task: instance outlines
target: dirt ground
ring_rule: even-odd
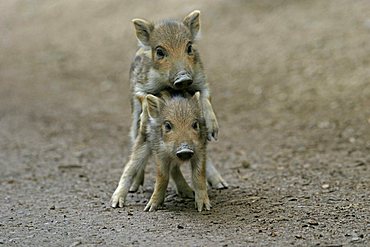
[[[370,2],[366,0],[290,1],[143,1],[8,1],[0,1],[0,245],[11,246],[281,246],[370,246]],[[231,188],[224,190],[209,189],[212,211],[199,213],[195,210],[193,201],[178,198],[172,186],[168,190],[164,208],[153,213],[142,211],[153,189],[155,172],[152,163],[148,165],[144,188],[137,193],[129,194],[127,206],[119,209],[110,209],[109,202],[130,151],[128,132],[130,121],[128,70],[137,45],[131,21],[135,16],[156,20],[168,17],[181,18],[194,9],[202,10],[202,38],[199,44],[220,125],[219,141],[209,144],[209,154]]]

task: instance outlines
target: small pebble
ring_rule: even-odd
[[[316,220],[312,219],[309,219],[307,222],[308,224],[313,225],[318,225],[319,224]]]
[[[356,236],[355,236],[351,238],[351,242],[356,242],[360,240],[360,238]]]
[[[318,123],[318,127],[321,129],[325,129],[330,127],[330,122],[326,121],[323,121]]]
[[[82,242],[81,241],[77,241],[68,246],[70,247],[74,247],[82,244]]]
[[[242,163],[242,167],[245,168],[249,168],[250,166],[250,162],[246,160],[243,160]]]
[[[328,184],[323,184],[321,187],[324,189],[327,189],[331,186]]]

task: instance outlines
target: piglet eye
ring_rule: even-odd
[[[198,130],[199,128],[199,124],[196,120],[194,123],[193,121],[192,127],[194,130]]]
[[[156,50],[156,56],[158,60],[159,58],[159,60],[164,58],[165,56],[165,52],[163,48],[159,47],[157,47]]]
[[[193,48],[191,43],[189,43],[187,47],[187,51],[188,55],[193,55]]]
[[[166,132],[170,132],[172,130],[172,126],[170,122],[169,121],[165,121],[167,122],[164,122],[164,128]]]

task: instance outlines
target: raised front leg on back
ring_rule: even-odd
[[[217,140],[219,128],[217,119],[210,101],[210,97],[203,96],[202,99],[202,105],[203,115],[206,122],[207,132],[207,138],[210,142],[211,141],[213,137],[213,139]]]

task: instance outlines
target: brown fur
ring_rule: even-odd
[[[135,144],[131,158],[125,168],[119,185],[112,198],[112,202],[122,206],[123,203],[137,170],[142,164],[141,160],[147,160],[148,156],[152,154],[156,163],[157,169],[156,183],[153,194],[145,209],[147,211],[154,211],[163,203],[170,175],[175,182],[177,191],[180,196],[189,197],[193,197],[193,191],[186,182],[180,170],[179,166],[184,163],[190,163],[192,170],[192,181],[194,189],[195,200],[198,211],[202,211],[204,206],[208,211],[210,208],[210,203],[208,198],[206,180],[206,148],[207,142],[205,121],[204,121],[198,92],[194,96],[186,98],[178,96],[172,97],[163,96],[161,99],[152,95],[147,95],[143,100],[143,113],[142,120],[145,121],[144,127],[146,134],[146,140],[138,138],[138,140]],[[184,158],[180,156],[183,150],[191,151],[191,156]]]
[[[150,94],[158,96],[163,92],[170,94],[177,94],[194,95],[196,91],[200,93],[199,100],[200,105],[199,109],[202,113],[205,123],[204,132],[208,140],[217,139],[218,131],[218,123],[210,101],[210,93],[196,44],[196,39],[200,29],[200,11],[194,11],[186,16],[182,22],[173,20],[163,21],[156,24],[142,19],[134,19],[133,21],[140,46],[131,67],[130,74],[130,80],[132,92],[131,104],[132,110],[132,122],[130,134],[133,145],[133,151],[121,177],[118,187],[112,197],[112,207],[122,207],[128,191],[136,191],[144,180],[144,170],[152,148],[147,141],[148,137],[146,133],[148,117],[143,110],[146,96]],[[206,165],[205,173],[209,184],[217,188],[227,188],[227,185],[209,158],[204,161]],[[174,169],[171,174],[181,180],[182,176]],[[166,99],[166,93],[161,95],[162,99]],[[180,193],[189,194],[189,189]],[[178,85],[179,77],[183,83]],[[179,113],[181,117],[185,115]],[[127,186],[131,186],[130,190]]]
[[[197,36],[200,30],[200,11],[194,11],[184,18],[182,22],[178,21],[170,20],[161,21],[156,24],[143,19],[134,19],[133,21],[140,46],[131,67],[130,78],[132,93],[131,105],[132,107],[132,122],[130,134],[132,143],[134,143],[140,128],[140,116],[142,112],[142,106],[138,98],[143,97],[148,94],[157,95],[164,90],[171,91],[185,91],[191,94],[200,91],[200,98],[207,129],[207,136],[208,140],[217,139],[218,133],[218,123],[210,101],[210,94],[203,67],[196,43]],[[228,186],[209,159],[207,162],[207,174],[208,182],[213,186],[217,188],[225,188]],[[193,80],[191,84],[180,88],[174,87],[174,82],[179,73],[184,72]],[[143,182],[144,178],[144,168],[139,170],[130,191],[136,191]],[[156,52],[159,47],[165,53],[165,57],[159,59]],[[189,44],[192,48],[189,54]]]

